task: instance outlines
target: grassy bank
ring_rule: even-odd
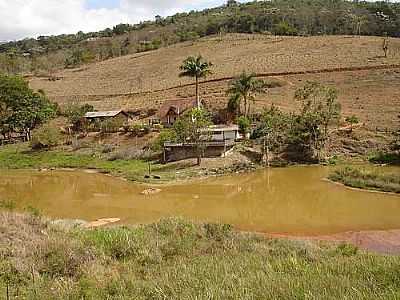
[[[16,296],[20,299],[394,299],[400,297],[400,256],[384,256],[361,252],[349,245],[330,245],[307,242],[296,242],[263,238],[259,236],[234,232],[229,225],[195,224],[179,220],[165,220],[155,224],[133,228],[122,227],[118,228],[90,230],[78,229],[68,230],[55,227],[34,216],[0,213],[0,289],[3,298],[8,284],[11,299]]]
[[[364,170],[351,167],[346,167],[334,171],[334,172],[329,175],[329,179],[333,181],[342,183],[347,186],[357,188],[375,190],[386,192],[400,193],[400,174],[383,173],[379,173],[375,171]]]
[[[89,169],[95,169],[105,173],[123,177],[129,180],[142,182],[149,181],[143,177],[149,173],[149,162],[138,160],[108,160],[99,153],[95,154],[83,154],[71,151],[54,150],[50,151],[32,151],[27,144],[20,144],[10,146],[0,147],[0,169],[28,169],[51,168],[66,168]],[[175,175],[173,171],[167,169],[163,166],[155,163],[151,163],[151,170],[161,176],[161,181],[169,181],[175,179]]]

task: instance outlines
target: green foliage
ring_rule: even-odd
[[[4,199],[6,200],[0,200],[0,208],[3,209],[7,210],[12,211],[16,209],[16,202],[14,200],[8,199]]]
[[[352,115],[348,117],[346,117],[345,121],[350,124],[352,125],[355,124],[359,123],[359,119],[356,115]]]
[[[158,40],[165,46],[180,42],[192,40],[202,37],[222,33],[260,33],[264,32],[282,35],[322,35],[329,34],[342,35],[361,34],[373,36],[388,36],[399,37],[400,11],[400,4],[386,1],[371,2],[359,1],[332,1],[322,0],[314,1],[294,0],[289,3],[285,0],[274,1],[255,1],[248,3],[231,2],[227,5],[188,13],[180,13],[164,18],[159,17],[152,21],[143,22],[135,25],[121,24],[96,32],[69,34],[64,34],[56,36],[41,36],[36,39],[31,38],[0,44],[0,71],[9,74],[45,70],[51,72],[55,69],[67,66],[72,67],[95,59],[102,60],[139,51],[158,48]],[[152,42],[148,46],[142,45],[137,36]],[[72,54],[70,49],[74,49]]]
[[[184,61],[180,68],[182,72],[178,75],[181,77],[190,77],[195,78],[196,89],[197,108],[200,108],[199,82],[199,79],[207,77],[211,72],[210,68],[213,66],[211,62],[204,61],[202,56],[198,55],[197,57],[191,56],[184,60]]]
[[[369,161],[373,163],[380,164],[399,165],[400,165],[400,155],[399,153],[395,151],[396,152],[379,152],[374,154],[369,157]]]
[[[43,93],[42,91],[36,92],[29,88],[28,82],[26,82],[23,78],[16,76],[8,76],[0,75],[0,105],[1,109],[0,116],[0,127],[3,134],[7,132],[17,132],[25,134],[29,140],[31,130],[44,123],[55,116],[57,111],[57,105],[50,102]]]
[[[92,62],[95,58],[94,54],[88,49],[81,49],[77,48],[79,49],[74,50],[70,56],[65,60],[65,67],[68,68],[74,68],[86,63]]]
[[[212,63],[210,62],[204,61],[202,56],[201,55],[197,56],[198,57],[192,56],[188,57],[183,63],[180,68],[182,72],[180,73],[180,77],[186,77],[203,78],[210,74],[211,74],[210,67],[212,67]]]
[[[73,124],[74,130],[79,131],[83,128],[85,124],[85,120],[83,120],[84,115],[88,112],[93,112],[95,111],[93,106],[88,104],[78,105],[80,104],[73,103],[66,107],[64,114],[68,119],[71,124]]]
[[[301,103],[301,114],[292,118],[292,122],[290,130],[290,137],[293,143],[299,145],[310,152],[314,156],[316,151],[317,159],[320,159],[329,136],[328,128],[331,125],[337,124],[341,115],[341,108],[340,104],[337,100],[337,90],[328,86],[324,86],[316,82],[307,82],[305,86],[297,90],[295,94],[295,99]]]
[[[248,116],[251,112],[251,103],[255,101],[255,96],[260,93],[264,93],[265,91],[266,85],[264,81],[256,79],[256,75],[254,73],[248,74],[245,72],[243,72],[231,82],[226,94],[230,95],[230,99],[228,103],[228,111],[235,113],[236,115],[240,115],[242,111],[241,108],[242,103],[243,105],[244,116]]]
[[[153,143],[151,147],[153,151],[162,151],[163,147],[164,147],[164,143],[169,142],[175,142],[177,139],[177,135],[175,130],[166,129],[161,131],[159,136],[157,138]]]
[[[261,119],[256,129],[253,134],[252,138],[260,140],[263,146],[262,148],[263,154],[267,156],[265,158],[267,163],[269,164],[269,152],[272,151],[280,150],[284,144],[288,142],[288,131],[290,120],[290,116],[286,115],[276,107],[273,104],[269,109],[264,111],[261,117]]]
[[[350,130],[353,131],[353,126],[354,124],[358,124],[359,123],[359,119],[356,115],[353,115],[346,117],[345,121],[351,125]]]
[[[128,157],[124,154],[114,160],[109,160],[108,157],[103,157],[99,155],[85,154],[81,154],[74,152],[65,152],[53,150],[49,151],[29,151],[28,144],[19,144],[0,147],[0,169],[20,169],[61,168],[96,169],[105,173],[109,173],[118,176],[122,176],[128,180],[137,181],[143,181],[144,175],[148,173],[148,169],[149,163],[145,161],[132,158],[131,153]],[[151,168],[166,180],[170,180],[175,177],[175,170],[163,170],[161,165],[156,164],[152,164]],[[124,157],[130,158],[127,160],[121,159]],[[138,154],[142,155],[145,153],[141,152]]]
[[[245,116],[240,116],[237,120],[238,125],[241,132],[245,134],[248,134],[250,132],[251,126],[251,122],[249,118]]]
[[[289,36],[293,36],[297,35],[297,29],[288,23],[284,21],[282,21],[280,22],[274,26],[273,31],[274,34],[276,35]]]
[[[212,126],[211,118],[208,112],[203,109],[199,108],[195,108],[186,113],[176,121],[173,128],[175,132],[177,141],[182,143],[186,143],[188,142],[193,144],[195,148],[197,154],[198,164],[202,163],[201,162],[202,153],[206,147],[206,143],[210,140],[210,132],[206,130],[211,124]]]
[[[378,190],[380,191],[389,192],[400,193],[400,178],[399,174],[381,173],[377,171],[364,170],[356,168],[350,167],[346,167],[334,171],[334,172],[329,175],[329,179],[333,181],[340,182],[347,186],[364,189]]]
[[[11,215],[12,224],[1,222],[5,234],[11,231],[14,243],[6,244],[9,250],[0,263],[0,286],[4,292],[6,283],[10,288],[10,298],[33,299],[82,299],[276,299],[397,299],[399,295],[400,280],[398,273],[400,266],[399,256],[368,253],[346,244],[334,245],[312,241],[292,241],[284,239],[271,239],[258,235],[240,233],[223,224],[198,224],[178,219],[162,220],[154,224],[131,227],[116,227],[91,230],[79,229],[69,231],[41,223],[25,224],[21,216]],[[27,229],[33,234],[29,239],[23,238]],[[45,225],[47,236],[40,234]]]
[[[101,133],[113,133],[117,132],[122,128],[123,128],[124,123],[122,119],[116,118],[109,118],[111,119],[106,119],[100,122],[99,127]]]
[[[31,142],[31,145],[32,149],[36,149],[51,148],[59,145],[60,142],[62,138],[60,131],[57,127],[52,126],[48,124],[46,124],[33,131]]]

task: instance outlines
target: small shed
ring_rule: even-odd
[[[93,121],[97,120],[102,121],[109,119],[119,120],[123,123],[125,123],[129,121],[130,120],[130,116],[125,112],[121,110],[117,110],[119,111],[107,111],[91,112],[87,112],[84,117],[86,120]]]
[[[172,126],[181,115],[187,111],[196,107],[197,107],[197,102],[195,98],[189,98],[187,99],[180,99],[168,100],[163,103],[158,112],[158,116],[161,122],[165,126]]]
[[[204,132],[208,132],[211,136],[211,141],[215,142],[218,141],[227,141],[231,140],[233,141],[237,140],[241,137],[239,131],[239,126],[237,125],[213,125],[205,129],[203,129]]]

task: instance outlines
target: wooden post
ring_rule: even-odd
[[[6,287],[6,299],[9,300],[10,300],[9,289],[9,285],[7,282]]]
[[[223,136],[224,150],[224,156],[223,156],[225,159],[226,155],[226,148],[225,135],[225,131],[223,131]]]
[[[163,147],[163,162],[165,165],[166,161],[166,157],[165,144]]]

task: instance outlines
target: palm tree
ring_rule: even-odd
[[[230,87],[227,92],[230,96],[231,95],[228,107],[236,107],[238,114],[242,113],[240,107],[243,100],[244,108],[244,115],[247,117],[250,112],[251,106],[251,102],[255,102],[255,95],[258,93],[263,93],[265,86],[265,82],[261,80],[256,79],[256,75],[254,73],[248,74],[244,70],[244,72],[232,81]]]
[[[199,85],[199,79],[207,77],[207,75],[211,74],[210,68],[213,64],[210,62],[204,61],[201,55],[196,56],[198,57],[191,56],[184,60],[183,65],[179,68],[183,71],[178,75],[181,77],[194,77],[196,81],[196,95],[197,107],[200,108]]]

